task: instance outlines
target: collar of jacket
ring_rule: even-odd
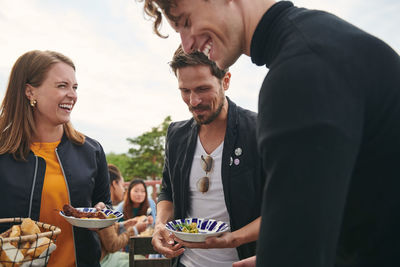
[[[35,220],[39,220],[41,200],[41,194],[43,186],[46,167],[46,162],[42,157],[35,155],[31,149],[28,156],[28,162],[33,162],[34,165],[36,165],[35,170],[33,176],[34,182],[32,185],[32,194],[31,192],[32,205],[29,209],[28,216],[34,218]],[[61,139],[60,144],[56,147],[58,148],[64,145],[68,142],[68,138],[65,133],[64,133]]]
[[[66,132],[64,132],[60,142],[57,147],[58,148],[60,148],[66,144],[69,140],[66,134],[64,133]],[[35,156],[35,155],[32,150],[30,150],[29,155],[31,156]]]

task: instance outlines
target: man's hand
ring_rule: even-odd
[[[255,267],[256,265],[256,256],[252,256],[254,257],[250,257],[240,261],[233,263],[232,267]]]
[[[222,236],[216,237],[209,237],[203,242],[190,242],[184,241],[180,239],[177,237],[175,237],[175,241],[176,241],[180,244],[185,247],[192,248],[200,248],[204,249],[213,248],[234,248],[237,246],[234,238],[232,233],[231,232],[227,232],[220,235]]]
[[[176,257],[180,255],[184,252],[184,248],[182,248],[182,245],[178,243],[174,245],[174,236],[165,228],[165,224],[156,224],[154,231],[152,240],[152,244],[155,250],[163,255],[168,258],[172,258]]]

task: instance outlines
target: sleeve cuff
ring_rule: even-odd
[[[138,236],[139,233],[136,227],[137,226],[134,226],[132,227],[134,232],[134,236]]]

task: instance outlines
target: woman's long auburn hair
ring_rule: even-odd
[[[129,186],[124,198],[124,205],[123,209],[124,219],[126,220],[132,218],[133,218],[133,203],[130,197],[130,193],[133,187],[139,184],[143,185],[145,189],[145,200],[140,204],[138,213],[136,216],[146,215],[147,213],[147,209],[150,207],[148,198],[147,187],[143,180],[139,179],[135,179],[130,182]]]
[[[54,64],[61,62],[71,66],[75,71],[75,66],[69,58],[57,52],[51,51],[44,51],[34,50],[26,53],[19,57],[12,68],[6,93],[0,108],[0,154],[11,153],[16,160],[26,161],[29,153],[33,135],[36,130],[32,107],[30,106],[30,102],[25,93],[25,89],[28,84],[34,87],[40,86],[46,78],[47,73]],[[85,136],[81,133],[75,130],[70,122],[66,122],[63,126],[66,135],[74,144],[82,145],[85,141]]]

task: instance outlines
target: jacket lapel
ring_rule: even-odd
[[[184,192],[181,192],[181,199],[182,203],[181,208],[181,218],[186,218],[191,207],[190,194],[189,181],[190,183],[190,173],[196,146],[198,133],[198,126],[196,122],[192,119],[191,131],[189,133],[188,141],[186,144],[186,152],[183,159],[182,169],[181,169],[180,173],[182,173],[181,181],[182,185],[181,188]]]
[[[232,152],[235,148],[234,147],[236,143],[237,137],[237,107],[235,103],[233,103],[227,96],[228,104],[228,120],[223,150],[221,171],[223,188],[224,192],[225,199],[225,203],[229,214],[231,214],[231,208],[230,204],[231,202],[229,189],[230,165],[230,160]]]

